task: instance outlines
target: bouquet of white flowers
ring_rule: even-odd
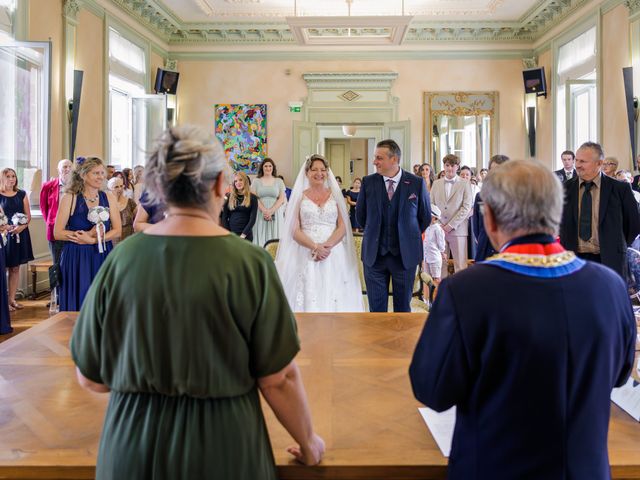
[[[89,209],[87,219],[92,223],[96,225],[97,240],[99,252],[103,254],[106,249],[106,243],[105,239],[106,231],[104,223],[110,219],[109,209],[105,207],[101,206],[97,206]]]
[[[12,217],[11,221],[14,226],[25,225],[28,223],[28,217],[23,213],[15,213]],[[20,237],[18,233],[14,234],[16,238],[16,243],[20,243]]]
[[[0,209],[0,227],[8,225],[8,220],[6,215]],[[2,239],[2,244],[6,246],[7,239],[5,231],[2,231],[1,235]]]

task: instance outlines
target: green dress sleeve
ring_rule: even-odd
[[[261,267],[263,280],[263,291],[256,317],[251,333],[250,348],[251,370],[253,378],[259,378],[279,372],[291,362],[300,348],[295,318],[289,306],[272,259],[265,250]]]
[[[103,358],[102,359],[103,322],[105,307],[108,303],[107,296],[108,275],[110,258],[108,258],[94,279],[83,302],[82,307],[71,337],[70,348],[74,362],[84,376],[94,382],[104,384],[105,380],[101,377]]]

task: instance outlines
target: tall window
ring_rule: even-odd
[[[14,42],[5,35],[0,35],[0,168],[11,167],[17,172],[19,187],[27,192],[32,208],[36,214],[39,209],[39,193],[42,182],[48,180],[49,152],[50,43],[46,42]]]
[[[596,80],[597,76],[597,52],[596,27],[594,26],[570,41],[565,43],[558,48],[556,74],[556,146],[555,163],[558,168],[562,167],[560,156],[561,152],[568,149],[574,151],[583,143],[587,141],[598,141],[598,108]]]
[[[145,94],[146,68],[146,57],[144,49],[125,38],[114,29],[110,27],[109,32],[109,132],[110,146],[108,163],[113,165],[120,169],[133,166],[132,109],[132,99]]]

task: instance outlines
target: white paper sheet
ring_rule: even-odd
[[[612,389],[611,400],[633,417],[636,421],[640,421],[640,385],[631,376],[625,385],[619,388]]]
[[[444,457],[449,457],[451,448],[453,435],[456,419],[456,408],[455,406],[448,410],[439,413],[429,408],[424,407],[418,409],[432,435],[441,451]]]

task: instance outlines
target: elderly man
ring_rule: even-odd
[[[565,183],[565,203],[560,230],[560,240],[564,247],[577,253],[579,257],[606,265],[624,277],[626,270],[626,245],[631,244],[640,231],[640,219],[636,202],[630,188],[625,184],[602,174],[601,169],[603,164],[604,154],[600,144],[587,142],[576,151],[576,164],[577,176]]]
[[[611,389],[625,383],[633,364],[636,328],[632,309],[623,280],[608,268],[581,259],[555,241],[563,209],[562,188],[553,172],[534,162],[517,160],[506,163],[489,173],[482,188],[485,230],[499,254],[442,282],[439,293],[416,348],[409,373],[416,398],[438,412],[457,405],[457,418],[447,476],[452,480],[506,480],[532,478],[549,480],[610,478],[607,441]]]
[[[40,195],[40,206],[46,225],[46,236],[49,243],[50,250],[54,263],[58,263],[64,242],[55,240],[53,232],[56,217],[58,210],[59,200],[64,192],[64,188],[70,179],[72,168],[72,163],[69,159],[64,159],[59,161],[57,168],[58,176],[43,184]]]

